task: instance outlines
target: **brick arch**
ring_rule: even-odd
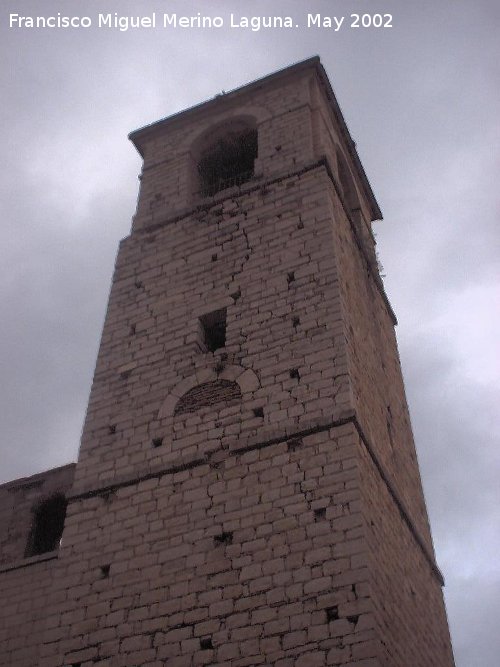
[[[214,407],[223,404],[227,406],[230,401],[241,400],[242,396],[240,388],[236,382],[227,380],[218,379],[197,385],[184,394],[178,401],[174,410],[174,416],[190,413],[194,412],[203,407]]]
[[[198,386],[219,381],[226,381],[237,384],[243,399],[247,393],[255,391],[260,387],[260,382],[256,374],[253,370],[237,365],[228,365],[219,373],[212,369],[200,369],[194,374],[180,381],[170,392],[161,406],[157,418],[162,419],[174,416],[176,407],[180,399],[193,389]]]

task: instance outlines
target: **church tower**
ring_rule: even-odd
[[[379,276],[371,223],[382,216],[319,58],[313,58],[131,133],[130,137],[143,159],[138,202],[131,233],[120,245],[73,486],[68,496],[65,528],[53,575],[38,663],[44,667],[167,667],[273,665],[277,667],[452,667],[453,661],[441,588],[443,581],[435,560],[411,430],[394,331],[396,321]]]

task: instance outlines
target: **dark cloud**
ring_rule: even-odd
[[[318,52],[328,72],[385,217],[376,227],[388,293],[400,320],[398,334],[422,472],[439,562],[447,578],[446,596],[458,667],[496,667],[500,650],[494,619],[500,617],[498,552],[500,547],[498,482],[498,349],[499,245],[498,152],[499,51],[497,33],[500,5],[492,0],[404,3],[386,0],[376,10],[394,13],[393,30],[258,32],[192,30],[187,32],[17,31],[7,29],[8,6],[0,14],[1,54],[0,85],[4,93],[1,130],[5,164],[0,184],[3,239],[1,250],[2,341],[2,481],[29,474],[75,459],[118,240],[128,232],[135,205],[140,159],[125,138],[129,131]],[[208,2],[57,1],[12,3],[18,13],[71,13],[175,11],[190,14],[206,10]],[[338,15],[375,10],[372,0],[325,2],[273,2],[273,12],[301,17],[307,10]],[[240,2],[210,2],[211,14],[242,13]],[[268,2],[253,2],[253,13],[269,14]]]

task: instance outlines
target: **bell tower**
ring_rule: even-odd
[[[452,667],[453,661],[441,589],[443,581],[435,559],[420,480],[394,333],[395,318],[379,276],[371,225],[381,214],[326,75],[316,57],[131,133],[130,138],[143,159],[138,202],[131,233],[120,244],[74,481],[46,615],[46,629],[37,664],[47,667],[158,667],[274,665],[278,667]]]

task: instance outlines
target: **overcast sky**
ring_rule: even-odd
[[[438,560],[447,582],[445,594],[458,667],[498,667],[500,651],[500,525],[499,374],[500,287],[499,172],[500,4],[497,0],[367,1],[209,2],[70,0],[64,2],[3,0],[0,12],[2,176],[0,290],[2,302],[0,483],[75,460],[118,242],[128,234],[135,205],[141,160],[126,135],[132,130],[307,57],[320,54],[385,218],[375,226],[388,295],[399,319],[397,334]],[[308,12],[346,18],[341,29],[246,30],[235,28],[214,29],[120,30],[95,27],[99,12],[147,16],[154,12],[221,15],[228,25],[231,12],[243,15],[258,15],[290,15],[303,24]],[[9,28],[9,14],[50,16],[58,13],[68,16],[90,16],[95,26],[87,29],[47,29]],[[349,28],[350,13],[392,13],[392,28]]]

